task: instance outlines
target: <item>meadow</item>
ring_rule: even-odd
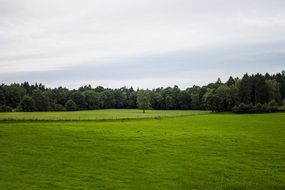
[[[0,113],[0,121],[8,120],[9,121],[14,120],[37,121],[84,121],[84,120],[88,121],[117,120],[150,119],[154,119],[168,117],[187,116],[192,115],[203,114],[207,114],[211,112],[207,111],[188,111],[178,110],[174,111],[166,110],[148,110],[146,113],[142,114],[142,111],[137,109],[101,109],[103,110],[80,111],[58,112],[8,112]]]
[[[61,189],[217,189],[285,189],[285,113],[263,114],[212,114],[208,112],[174,111],[148,111],[145,116],[138,110],[101,110],[88,112],[62,112],[60,117],[55,113],[0,113],[0,132],[0,190]],[[103,123],[100,118],[107,119]],[[53,121],[59,119],[63,121]]]

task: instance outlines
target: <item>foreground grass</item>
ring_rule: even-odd
[[[42,121],[51,120],[61,121],[88,120],[114,120],[131,119],[154,118],[172,117],[189,115],[206,114],[210,112],[206,111],[187,111],[179,110],[175,111],[161,110],[148,110],[143,115],[141,110],[133,109],[106,109],[104,110],[81,111],[69,112],[12,112],[0,113],[0,121],[9,120],[38,120]]]
[[[222,114],[213,114],[149,120],[97,122],[0,122],[0,190],[19,189],[23,190],[40,189],[260,189],[285,189],[285,113],[275,114],[244,115]]]

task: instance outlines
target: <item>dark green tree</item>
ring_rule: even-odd
[[[4,90],[0,87],[0,106],[5,105],[5,103],[6,103]]]
[[[151,101],[150,92],[147,90],[139,90],[137,93],[137,102],[138,108],[143,110],[143,113],[145,113],[145,109],[146,110],[151,108]]]
[[[85,100],[87,104],[87,109],[91,110],[95,109],[99,109],[101,107],[99,106],[103,104],[102,102],[101,104],[99,97],[100,99],[100,95],[99,93],[92,90],[87,90],[82,93],[85,98]]]
[[[189,89],[191,96],[191,109],[197,110],[201,108],[201,104],[200,93],[201,88],[198,86],[194,86],[190,89]]]
[[[76,111],[77,110],[77,106],[75,102],[73,100],[69,100],[65,103],[65,107],[67,111]]]
[[[74,101],[77,104],[78,108],[78,109],[82,110],[87,109],[87,103],[85,99],[85,95],[84,97],[83,93],[79,92],[74,90],[75,91],[72,91],[70,95],[70,99]]]
[[[226,83],[226,85],[231,86],[235,84],[235,81],[231,75],[230,77]]]
[[[36,89],[32,91],[32,98],[34,99],[35,103],[35,110],[38,111],[48,111],[49,109],[50,103],[48,94],[39,89]]]
[[[265,82],[267,86],[268,91],[269,90],[268,94],[269,92],[269,100],[274,100],[279,101],[281,99],[280,88],[281,87],[280,83],[279,83],[275,80],[266,80]]]
[[[26,93],[26,89],[18,84],[12,84],[9,86],[5,86],[4,89],[6,104],[6,105],[11,107],[15,109],[20,102],[22,98]]]
[[[240,102],[247,104],[251,103],[252,86],[253,85],[252,82],[251,78],[247,75],[249,74],[245,74],[241,80],[240,84],[239,93]]]
[[[26,112],[30,112],[35,111],[35,102],[33,98],[29,96],[27,96],[27,95],[23,97],[19,105],[19,108],[17,108],[21,111]]]

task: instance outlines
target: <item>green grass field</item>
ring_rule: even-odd
[[[83,121],[0,121],[0,190],[64,189],[179,189],[256,189],[260,190],[277,189],[285,189],[285,113],[241,115],[229,114],[204,114],[204,112],[192,114],[188,111],[188,116],[180,117],[181,113],[174,111],[165,112],[153,111],[153,116],[160,114],[174,117],[163,117],[159,119],[135,120]],[[117,117],[132,118],[142,117],[140,112],[135,110],[105,110],[94,112],[83,112],[61,113],[64,119],[73,118],[99,118],[99,114],[93,117],[92,114],[102,112],[105,118],[112,119],[113,112]],[[39,113],[34,114],[10,113],[9,118],[28,118],[52,119],[52,113]],[[0,114],[1,119],[8,119],[6,114]]]
[[[90,120],[121,120],[149,118],[154,118],[173,117],[191,115],[204,114],[208,114],[208,111],[176,111],[158,110],[160,111],[154,110],[149,110],[143,115],[141,110],[127,109],[107,109],[105,110],[85,111],[63,112],[12,112],[0,113],[0,121],[7,120],[35,120],[46,121],[54,120],[59,121]]]

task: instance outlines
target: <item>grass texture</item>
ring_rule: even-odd
[[[250,115],[220,114],[207,114],[157,119],[96,122],[79,121],[39,122],[20,121],[16,122],[0,121],[0,190],[67,189],[150,189],[154,190],[165,189],[257,189],[261,190],[276,189],[285,189],[285,113],[276,113],[274,114],[254,114]],[[116,114],[122,116],[131,110],[118,110]],[[138,112],[131,115],[137,117]],[[45,113],[45,118],[51,113]],[[62,117],[68,117],[66,112]]]

